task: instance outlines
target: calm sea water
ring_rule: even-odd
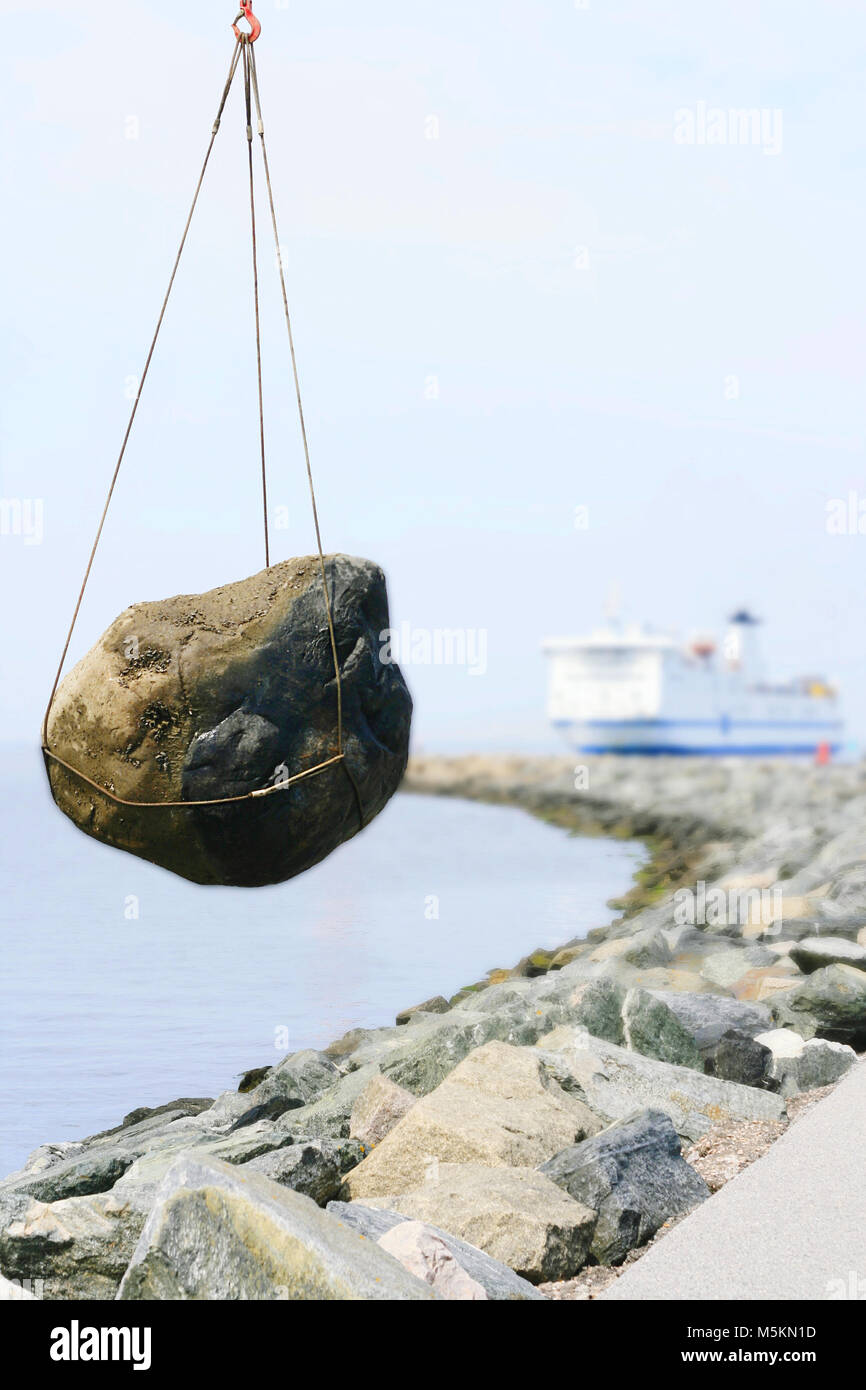
[[[510,966],[535,945],[554,946],[612,918],[605,900],[626,888],[643,851],[634,844],[574,838],[515,809],[399,794],[367,829],[306,875],[267,889],[202,888],[85,837],[52,805],[38,752],[6,753],[7,804],[15,807],[4,839],[3,948],[0,967],[0,1175],[13,1170],[38,1143],[80,1137],[117,1123],[130,1109],[186,1095],[217,1095],[249,1067],[272,1063],[291,1049],[325,1045],[350,1027],[392,1023],[396,1011],[436,993],[449,995],[497,965]]]

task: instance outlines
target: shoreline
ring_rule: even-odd
[[[514,805],[575,833],[642,840],[650,853],[631,890],[609,905],[622,916],[555,951],[533,950],[511,969],[496,968],[452,997],[409,1005],[393,1026],[353,1030],[318,1053],[307,1050],[245,1074],[237,1091],[132,1112],[117,1128],[82,1141],[41,1145],[18,1172],[0,1182],[0,1272],[8,1281],[42,1279],[42,1297],[174,1297],[152,1291],[153,1270],[166,1258],[168,1214],[176,1197],[204,1184],[227,1194],[233,1169],[265,1183],[250,1203],[305,1201],[293,1222],[322,1222],[325,1240],[364,1236],[421,1286],[438,1288],[429,1242],[449,1241],[454,1297],[538,1298],[537,1285],[579,1282],[582,1270],[617,1267],[710,1193],[699,1170],[680,1156],[702,1142],[711,1158],[718,1126],[787,1126],[787,1102],[831,1086],[853,1066],[866,1041],[866,790],[865,766],[595,758],[582,765],[578,788],[572,758],[413,758],[403,790]],[[646,1199],[638,1230],[623,1235],[620,1196],[586,1181],[609,1146],[655,1154],[655,1176],[635,1171],[630,1179]],[[727,914],[709,921],[688,921],[702,884],[726,894]],[[242,1278],[240,1259],[200,1297],[274,1297],[266,1291],[225,1292]],[[47,1252],[45,1229],[65,1232]],[[176,1270],[178,1286],[188,1287],[191,1271]],[[192,1240],[210,1238],[200,1219]]]

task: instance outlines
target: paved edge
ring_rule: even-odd
[[[816,1104],[775,1142],[769,1152],[733,1179],[675,1227],[599,1297],[608,1300],[825,1300],[866,1296],[866,1063],[860,1063],[841,1081],[832,1094]]]

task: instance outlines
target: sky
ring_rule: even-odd
[[[625,616],[674,631],[715,630],[744,603],[764,618],[764,659],[771,674],[824,673],[841,686],[852,739],[866,734],[866,474],[863,451],[866,6],[834,0],[730,0],[725,4],[528,0],[427,5],[262,0],[256,56],[325,547],[370,557],[386,569],[394,627],[466,632],[474,664],[409,664],[417,749],[558,748],[545,720],[544,636],[587,632],[616,585]],[[3,1],[3,281],[0,299],[0,566],[3,574],[0,739],[34,741],[231,56],[233,7],[213,0],[113,0],[112,6]],[[245,131],[239,84],[223,119],[78,626],[74,660],[130,602],[207,589],[256,571],[263,565]],[[274,559],[311,552],[314,544],[266,203],[258,201],[265,399]]]

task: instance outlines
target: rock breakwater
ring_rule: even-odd
[[[709,1196],[710,1188],[686,1157],[719,1127],[783,1131],[789,1102],[841,1078],[866,1042],[866,773],[863,767],[603,759],[589,763],[578,780],[569,759],[416,759],[408,774],[408,789],[511,803],[582,833],[644,837],[652,858],[619,918],[553,952],[536,950],[455,994],[407,1007],[392,1026],[354,1030],[322,1052],[302,1051],[245,1075],[241,1090],[132,1112],[118,1129],[71,1144],[46,1144],[0,1186],[0,1271],[13,1288],[38,1280],[45,1298],[329,1298],[538,1299],[538,1285],[573,1278],[592,1264],[614,1266]]]

